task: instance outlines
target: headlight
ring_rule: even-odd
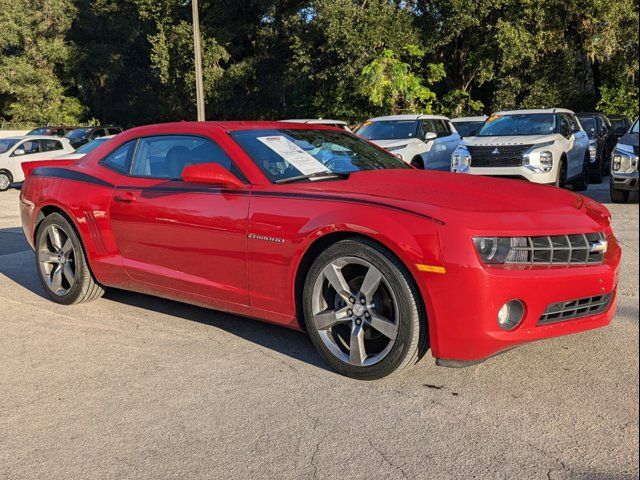
[[[406,145],[402,145],[390,147],[386,148],[387,151],[392,152],[405,149],[408,147],[408,144],[404,144]]]
[[[515,263],[525,261],[528,257],[528,252],[526,248],[528,245],[528,240],[524,237],[479,237],[472,240],[481,259],[485,264],[494,264]]]
[[[460,144],[454,151],[451,158],[451,170],[454,172],[462,172],[467,171],[471,164],[471,156],[466,146]]]
[[[637,171],[638,163],[638,156],[634,154],[633,147],[629,145],[619,144],[615,149],[612,155],[612,170],[615,172],[628,174]]]
[[[533,146],[523,154],[523,165],[535,173],[549,173],[553,168],[553,152],[546,150],[539,150],[542,148],[554,145],[554,141],[544,143]]]

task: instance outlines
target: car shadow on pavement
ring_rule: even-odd
[[[211,326],[302,362],[327,370],[330,370],[315,350],[306,334],[279,326],[244,317],[142,294],[110,288],[105,296],[106,300]],[[0,228],[0,274],[5,277],[42,298],[48,299],[38,277],[33,254],[24,236],[21,228]]]

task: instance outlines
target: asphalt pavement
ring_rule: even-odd
[[[608,328],[523,346],[475,367],[456,370],[436,367],[429,354],[416,366],[398,376],[378,382],[358,382],[330,372],[304,334],[244,318],[132,293],[113,291],[95,303],[65,308],[47,300],[37,278],[33,254],[21,234],[17,189],[0,194],[0,479],[312,479],[424,478],[429,479],[638,479],[638,304],[638,203],[610,205],[607,183],[589,190],[588,194],[611,208],[615,232],[624,247],[618,315]]]

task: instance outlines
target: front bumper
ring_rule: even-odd
[[[470,258],[452,263],[446,262],[446,274],[428,278],[429,329],[432,352],[440,364],[450,366],[461,366],[473,364],[520,345],[549,338],[590,330],[608,325],[614,317],[617,301],[615,294],[618,282],[618,269],[622,251],[610,230],[607,235],[610,247],[603,264],[591,266],[566,266],[544,267],[518,266],[485,266]],[[550,304],[614,293],[613,299],[606,310],[601,314],[543,325],[538,323]],[[514,299],[521,300],[525,306],[524,319],[514,331],[504,331],[497,323],[497,313],[505,303]]]
[[[460,173],[498,177],[521,179],[540,184],[551,184],[555,183],[557,175],[555,166],[551,171],[543,173],[535,173],[532,169],[525,166],[520,166],[516,167],[480,167],[469,167]]]
[[[636,192],[639,191],[639,174],[637,170],[635,172],[627,174],[612,172],[611,177],[611,183],[612,187],[616,190],[621,190],[632,191]]]

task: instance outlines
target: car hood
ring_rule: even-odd
[[[640,135],[636,133],[635,134],[629,133],[619,139],[619,144],[628,145],[635,147],[639,147],[639,139]]]
[[[581,196],[566,190],[534,184],[517,180],[509,180],[445,172],[410,169],[411,170],[383,170],[359,172],[351,174],[348,180],[325,181],[296,184],[296,188],[317,193],[374,200],[378,202],[395,204],[414,211],[423,212],[428,211],[431,207],[470,212],[506,212],[574,210],[582,205]]]
[[[550,135],[539,135],[517,136],[499,136],[477,137],[466,137],[464,140],[464,144],[474,146],[487,146],[518,145],[527,145],[543,143],[554,141],[560,138],[561,136],[557,134],[552,134]]]

